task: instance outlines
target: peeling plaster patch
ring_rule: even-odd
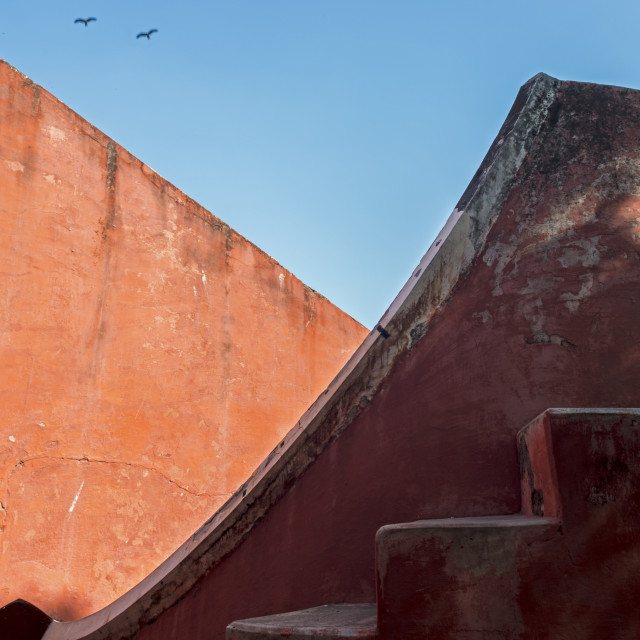
[[[83,480],[77,493],[73,500],[73,501],[69,509],[69,513],[72,513],[75,508],[77,502],[84,485],[85,481]]]
[[[492,317],[491,313],[487,310],[483,310],[485,311],[474,313],[472,316],[474,319],[479,320],[483,323],[485,323],[489,321]]]
[[[594,236],[593,238],[587,239],[576,240],[570,243],[568,247],[564,249],[562,255],[557,259],[564,268],[573,266],[579,263],[584,267],[590,267],[598,265],[600,260],[600,250],[606,250],[606,247],[597,247],[601,236]]]
[[[488,248],[482,258],[487,266],[492,267],[496,262],[495,273],[500,274],[511,259],[516,250],[517,246],[515,244],[511,245],[500,242],[497,242]]]
[[[188,230],[178,230],[174,229],[175,233],[164,228],[162,235],[166,240],[166,244],[160,249],[158,249],[156,241],[152,235],[146,234],[139,236],[145,245],[159,257],[165,259],[171,266],[180,271],[184,271],[184,265],[181,259],[180,241],[186,235],[194,235]],[[162,282],[164,285],[165,275],[161,275]],[[194,269],[197,274],[197,269],[194,265]]]
[[[202,273],[202,277],[201,277],[203,285],[206,286],[207,280],[206,275],[203,269]]]
[[[197,290],[194,284],[193,289],[194,298],[195,297],[197,297]]]
[[[573,194],[567,196],[566,201],[564,201],[561,209],[554,211],[551,217],[555,228],[564,227],[569,231],[575,224],[572,220],[576,212],[582,219],[579,224],[587,224],[597,221],[597,216],[596,211],[588,207],[587,200],[588,188],[579,183],[574,189]],[[558,216],[565,216],[567,220],[565,225],[557,220]],[[573,229],[569,232],[573,233]]]
[[[556,345],[573,351],[577,350],[578,347],[567,339],[556,334],[550,335],[545,331],[544,326],[546,318],[541,299],[537,299],[525,303],[520,306],[520,309],[526,319],[530,324],[532,335],[524,339],[525,344],[533,344],[546,345],[544,344]]]
[[[528,234],[530,236],[537,236],[543,234],[551,237],[565,234],[572,230],[576,223],[567,215],[566,209],[560,212],[549,216],[542,223],[535,226]]]
[[[541,299],[539,298],[526,302],[519,307],[524,317],[527,321],[533,334],[532,340],[537,342],[539,337],[540,342],[545,335],[548,339],[548,335],[544,330],[545,315]]]
[[[578,309],[581,300],[589,297],[593,286],[593,274],[589,273],[583,275],[579,278],[582,282],[581,287],[578,293],[574,293],[568,292],[561,295],[559,299],[568,301],[565,304],[569,311],[574,312]]]
[[[113,571],[115,565],[113,561],[109,559],[105,559],[104,555],[100,551],[97,556],[97,560],[92,567],[95,578],[100,581],[106,581]]]
[[[284,287],[285,277],[283,273],[280,273],[278,277],[280,286],[282,289],[283,285]]]
[[[51,125],[47,131],[48,136],[53,144],[57,144],[66,141],[66,136],[65,132]]]
[[[543,278],[527,278],[527,286],[519,290],[518,293],[522,295],[531,294],[537,294],[554,288],[557,282],[562,282],[565,278],[551,277]]]
[[[513,244],[508,244],[497,241],[486,250],[482,258],[486,265],[491,268],[495,265],[494,271],[495,279],[495,286],[492,292],[493,297],[503,295],[501,285],[502,273],[504,269],[510,261],[515,253],[518,245],[517,238],[512,237]]]
[[[13,171],[14,172],[24,172],[25,167],[22,163],[15,161],[5,161],[5,163],[9,170]]]
[[[10,442],[16,442],[16,440],[15,436],[11,435],[10,435],[8,439],[9,439]]]
[[[43,174],[44,180],[51,184],[56,184],[56,180],[54,175],[50,174]]]
[[[168,323],[172,331],[175,332],[177,327],[177,324],[180,318],[180,314],[167,309],[165,312],[165,316],[158,315],[154,317],[155,322],[159,325],[166,323]],[[142,347],[148,348],[154,346],[149,343],[144,343]],[[161,348],[165,348],[164,344],[160,343]]]

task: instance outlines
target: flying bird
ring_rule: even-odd
[[[152,29],[147,32],[142,32],[138,34],[137,33],[136,39],[138,39],[142,37],[147,37],[145,38],[150,39],[151,34],[159,31],[156,29]]]
[[[94,17],[90,17],[85,19],[81,18],[74,20],[74,23],[84,23],[85,27],[87,27],[89,22],[98,20]]]

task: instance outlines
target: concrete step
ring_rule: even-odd
[[[377,532],[376,543],[379,631],[383,639],[463,638],[467,640],[516,637],[521,630],[517,607],[512,606],[520,589],[519,572],[526,569],[532,549],[558,538],[560,525],[556,520],[518,514],[514,515],[427,520],[384,526]]]
[[[517,439],[521,470],[522,513],[562,519],[565,531],[577,529],[592,531],[606,521],[607,527],[611,531],[611,520],[619,520],[620,529],[637,526],[637,509],[640,498],[640,409],[549,409],[532,421],[518,433]]]
[[[373,640],[377,638],[376,612],[376,604],[329,604],[303,610],[236,621],[227,626],[226,640],[272,640],[276,638],[287,638],[287,640],[303,640],[311,638],[322,638],[328,640],[346,638],[358,638],[362,640]]]
[[[383,527],[377,534],[378,628],[382,639],[478,640],[514,638],[576,638],[597,637],[640,638],[640,582],[640,547],[637,533],[640,529],[640,411],[636,409],[551,409],[540,415],[518,434],[521,475],[522,513],[518,515],[421,521]]]
[[[597,637],[640,638],[640,583],[637,578],[640,571],[640,409],[551,409],[536,418],[517,435],[521,467],[522,511],[554,517],[562,522],[562,538],[560,544],[537,550],[539,567],[533,564],[518,577],[524,588],[518,604],[523,623],[530,632],[536,631],[542,637],[593,638]],[[534,610],[529,603],[538,603]]]

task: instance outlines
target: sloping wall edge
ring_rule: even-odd
[[[186,594],[196,581],[236,548],[263,516],[287,491],[332,440],[338,437],[368,403],[399,357],[408,352],[426,334],[431,319],[445,303],[480,252],[531,144],[546,120],[557,93],[559,81],[544,74],[537,74],[522,87],[509,114],[480,167],[442,230],[378,324],[327,388],[287,435],[221,509],[197,531],[171,556],[142,582],[109,606],[83,619],[66,623],[54,621],[43,636],[44,640],[117,639],[128,638]]]
[[[40,100],[44,99],[53,104],[57,105],[72,114],[78,123],[84,134],[104,148],[105,154],[111,144],[116,151],[117,157],[140,166],[144,174],[159,188],[176,203],[185,207],[189,215],[199,219],[216,230],[223,230],[232,236],[240,238],[250,246],[252,250],[266,257],[269,262],[275,264],[301,282],[297,276],[291,272],[289,268],[282,265],[271,255],[182,191],[182,190],[95,126],[85,118],[8,62],[0,56],[0,65],[4,65],[23,79],[24,86],[30,86],[38,95]],[[323,294],[302,283],[308,290],[312,290],[318,297],[329,300]],[[351,317],[346,312],[342,311],[347,316]]]

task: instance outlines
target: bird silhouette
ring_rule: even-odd
[[[142,32],[137,34],[136,39],[143,37],[145,37],[148,39],[150,39],[151,34],[159,31],[156,29],[152,29],[147,32]]]
[[[85,27],[87,27],[89,22],[98,20],[94,17],[90,17],[85,19],[81,18],[74,20],[74,23],[84,23]]]

